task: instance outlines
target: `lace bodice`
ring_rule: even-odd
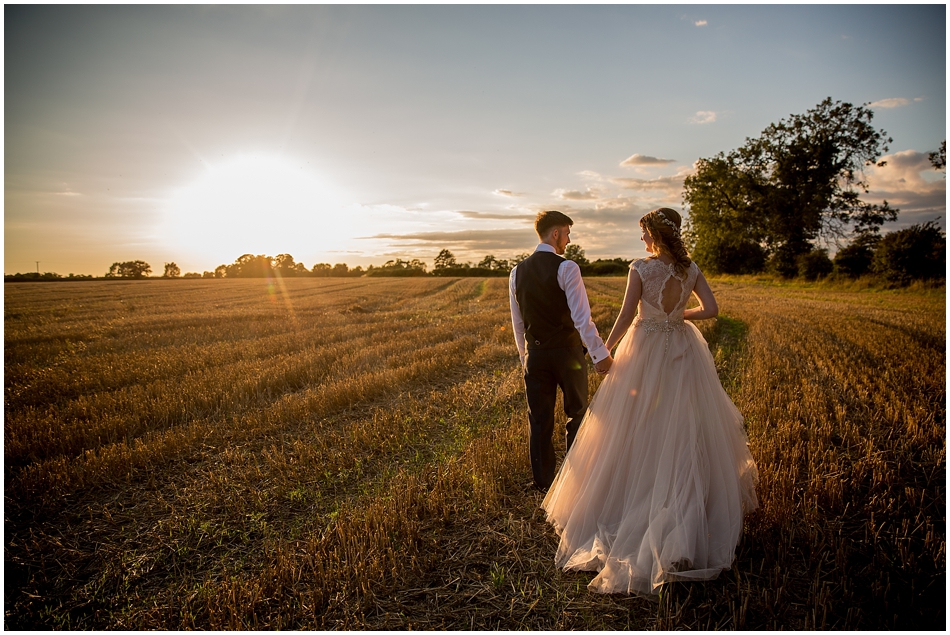
[[[681,322],[687,302],[698,278],[699,270],[695,263],[690,264],[685,276],[678,276],[673,266],[655,258],[646,258],[632,263],[631,267],[637,270],[642,282],[642,289],[638,312],[638,319],[643,320],[676,321]],[[670,311],[666,311],[665,307],[672,307]]]

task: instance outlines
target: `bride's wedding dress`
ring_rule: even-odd
[[[732,565],[745,514],[757,506],[754,484],[758,473],[748,448],[742,417],[721,386],[707,343],[694,325],[683,320],[683,313],[700,271],[693,262],[685,276],[676,276],[672,267],[657,259],[645,259],[633,263],[643,283],[637,318],[619,344],[613,365],[594,397],[576,438],[542,505],[561,538],[555,561],[562,568],[600,572],[588,586],[597,592],[655,594],[666,581],[711,579]]]

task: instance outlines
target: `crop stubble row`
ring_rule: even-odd
[[[728,388],[747,419],[750,443],[760,470],[761,509],[750,518],[734,571],[716,583],[673,587],[657,608],[637,599],[590,597],[583,574],[562,574],[552,568],[553,537],[537,512],[537,499],[523,490],[527,469],[524,411],[510,336],[504,280],[287,281],[283,289],[258,282],[203,281],[91,287],[66,301],[41,284],[6,293],[5,463],[9,564],[22,593],[8,594],[8,623],[112,627],[461,627],[606,628],[621,626],[877,627],[942,623],[928,603],[945,588],[943,522],[945,458],[944,310],[942,298],[924,294],[838,293],[734,283],[715,285],[726,318],[703,325]],[[588,283],[595,319],[605,333],[618,309],[623,280],[594,280]]]

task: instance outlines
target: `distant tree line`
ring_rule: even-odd
[[[531,254],[525,253],[520,254],[510,260],[498,259],[492,255],[488,255],[476,264],[468,263],[458,263],[450,250],[444,248],[434,260],[434,268],[430,275],[441,276],[468,276],[475,277],[498,276],[507,276],[514,267]],[[596,276],[626,275],[629,269],[629,265],[632,261],[619,258],[609,259],[599,259],[592,262],[588,260],[582,247],[572,243],[567,246],[564,257],[577,263],[581,270],[583,275]]]
[[[831,275],[853,278],[865,275],[874,275],[889,283],[905,285],[915,280],[941,279],[945,277],[946,235],[936,221],[929,221],[881,236],[870,234],[861,234],[830,258],[825,249],[815,248],[797,256],[793,276],[814,280]],[[420,260],[389,260],[381,266],[349,267],[344,263],[318,263],[309,269],[286,253],[275,257],[245,254],[229,265],[220,265],[213,271],[181,273],[176,263],[165,263],[162,279],[193,279],[291,277],[345,277],[376,276],[403,277],[426,276],[453,277],[482,277],[507,276],[514,267],[530,254],[523,253],[507,261],[488,254],[476,264],[458,262],[450,250],[442,249],[436,258],[433,270],[427,273],[427,264]],[[576,244],[569,244],[564,257],[577,262],[584,276],[626,276],[632,260],[620,258],[588,260],[582,247]],[[148,278],[151,268],[145,261],[138,260],[113,264],[103,278],[131,280]],[[4,275],[5,282],[95,280],[92,275],[29,272]],[[738,271],[711,266],[703,266],[710,273],[756,273],[762,269],[742,268]]]
[[[382,266],[350,267],[344,263],[316,263],[309,269],[288,253],[275,256],[244,254],[230,264],[222,264],[211,271],[182,273],[176,262],[164,263],[163,279],[180,279],[258,278],[277,276],[284,278],[303,277],[377,277],[454,276],[477,277],[507,276],[514,267],[530,255],[523,253],[511,259],[502,259],[490,254],[476,263],[466,262],[460,263],[449,249],[442,249],[435,258],[433,271],[429,271],[425,262],[418,259],[405,260],[401,259],[388,260]],[[584,275],[626,275],[630,261],[619,258],[604,260],[589,261],[580,245],[570,244],[564,256],[578,263]],[[152,271],[150,264],[141,260],[114,263],[103,277],[107,279],[137,280],[149,278]],[[94,276],[76,276],[70,273],[67,279],[55,273],[19,273],[5,276],[6,281],[92,280]]]
[[[65,277],[60,274],[52,272],[46,272],[42,273],[34,272],[5,274],[5,281],[15,282],[42,281],[62,281],[85,280],[92,280],[97,279],[91,275],[76,274],[70,273]]]

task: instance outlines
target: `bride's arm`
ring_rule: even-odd
[[[642,291],[642,282],[638,272],[631,267],[628,277],[627,284],[622,307],[609,336],[605,343],[606,347],[611,350],[617,345],[629,328],[634,319]]]
[[[700,303],[699,307],[684,311],[684,319],[689,320],[696,320],[712,318],[718,316],[718,305],[712,292],[706,280],[700,271],[693,291],[696,295]]]

